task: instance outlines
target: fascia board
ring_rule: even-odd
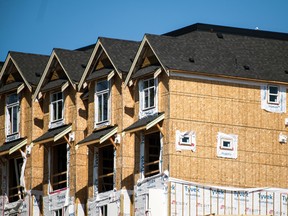
[[[87,65],[83,73],[78,85],[78,91],[80,91],[84,83],[88,73],[91,69],[91,68],[93,65],[93,61],[95,57],[95,55],[96,55],[100,45],[99,39],[98,39],[95,46],[93,51],[90,57]]]
[[[54,142],[55,142],[61,138],[68,133],[72,131],[72,124],[71,126],[64,130],[58,134],[54,136]]]
[[[7,67],[10,60],[11,60],[11,56],[9,52],[8,55],[1,70],[0,75],[0,80],[1,80]]]
[[[32,87],[31,86],[27,81],[23,75],[22,71],[21,70],[17,64],[17,61],[16,63],[12,57],[11,59],[17,70],[21,76],[24,82],[28,88],[31,93],[32,91]]]
[[[117,133],[118,127],[114,128],[113,130],[102,137],[100,139],[100,144],[107,140],[109,138],[116,133]]]
[[[69,81],[74,89],[76,90],[76,86],[75,85],[72,81],[65,68],[61,62],[59,57],[58,57],[56,53],[55,52],[55,56],[60,65],[65,73]]]
[[[106,50],[104,46],[101,42],[100,40],[100,42],[101,46],[105,53],[108,58],[116,71],[119,77],[122,79],[122,73],[120,73],[115,65],[112,60],[110,56],[109,55],[109,54]]]
[[[145,34],[144,37],[142,40],[137,52],[130,68],[127,76],[124,83],[124,87],[126,87],[127,86],[129,81],[131,77],[133,72],[134,72],[135,68],[136,65],[142,52],[144,46],[147,41],[147,38]]]
[[[55,56],[55,51],[53,50],[51,54],[48,62],[42,75],[38,84],[34,93],[32,97],[32,100],[35,101],[37,97],[38,93],[39,93],[44,81],[47,74],[49,70]]]
[[[27,139],[24,140],[20,143],[15,146],[9,150],[9,155],[13,153],[22,147],[27,144]]]
[[[151,45],[148,39],[147,38],[147,43],[156,57],[162,67],[169,77],[169,72],[166,68],[162,63],[160,59]]]
[[[146,125],[146,130],[148,130],[161,121],[165,118],[165,114],[164,113],[158,117],[157,118]]]

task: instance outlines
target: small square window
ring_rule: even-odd
[[[279,104],[279,90],[278,86],[268,86],[268,103],[275,104]]]
[[[228,150],[233,150],[233,141],[231,140],[225,139],[221,139],[221,147],[219,148],[223,149]]]
[[[181,138],[180,139],[180,144],[183,145],[191,145],[191,137],[187,135]]]

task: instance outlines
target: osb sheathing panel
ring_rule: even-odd
[[[287,145],[281,145],[278,141],[279,132],[285,133],[285,128],[284,121],[287,114],[270,113],[261,109],[260,86],[253,86],[206,81],[171,79],[169,83],[170,93],[170,115],[166,117],[165,121],[169,122],[169,139],[164,139],[170,143],[168,145],[170,174],[174,177],[191,181],[224,185],[247,187],[258,187],[262,186],[281,187],[287,187],[288,184],[282,176],[287,174]],[[238,135],[238,159],[232,159],[218,158],[216,154],[217,138],[217,132]],[[196,132],[196,137],[197,147],[196,152],[188,151],[176,152],[175,148],[176,130],[184,131],[191,130]]]

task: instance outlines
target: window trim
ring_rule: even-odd
[[[54,128],[64,125],[64,109],[65,111],[64,104],[65,99],[64,97],[64,93],[62,91],[59,91],[55,92],[51,92],[50,94],[50,98],[49,111],[50,115],[49,128]],[[62,101],[62,117],[61,119],[53,120],[54,113],[53,104],[57,103],[57,102],[61,101]],[[54,101],[52,101],[53,95],[61,93],[62,95],[62,99],[58,99]]]
[[[101,79],[103,80],[99,80],[95,81],[94,98],[94,128],[97,128],[106,125],[110,125],[111,109],[111,82],[105,79]],[[103,96],[104,94],[108,94],[107,109],[107,119],[103,120],[102,118],[101,121],[98,121],[98,107],[99,109],[98,97],[101,96],[104,98]],[[97,92],[97,84],[100,82],[104,82],[105,80],[108,84],[108,88]],[[101,108],[104,108],[104,104],[102,105],[103,107]]]
[[[268,104],[272,104],[279,105],[280,103],[280,95],[279,86],[275,85],[268,85],[267,88],[267,102]],[[277,89],[277,94],[273,93],[270,93],[270,87],[276,87]],[[276,101],[272,101],[270,100],[270,96],[276,96]]]
[[[158,77],[149,77],[151,78],[146,78],[139,81],[139,116],[140,118],[155,114],[158,110]],[[144,82],[147,81],[151,80],[153,79],[154,81],[154,105],[149,107],[144,108],[145,104],[145,95]],[[151,89],[153,87],[148,87],[148,89]]]
[[[9,142],[20,138],[20,95],[16,93],[12,93],[7,95],[6,94],[5,112],[5,130],[6,142]],[[15,132],[14,131],[12,132],[11,133],[11,128],[13,130],[13,116],[11,120],[12,122],[10,122],[8,115],[10,116],[9,109],[12,109],[16,107],[17,109],[18,107],[16,123],[17,128]],[[17,101],[12,103],[8,104],[8,98],[13,95],[16,95],[17,97]],[[8,126],[8,122],[9,120],[9,124]],[[13,112],[12,113],[13,115]],[[9,129],[8,128],[9,126]]]

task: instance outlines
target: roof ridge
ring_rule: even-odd
[[[236,35],[248,36],[261,38],[265,38],[283,40],[288,40],[288,33],[276,32],[264,30],[251,29],[236,27],[225,26],[209,24],[197,23],[191,25],[174,30],[163,34],[163,35],[168,36],[176,37],[190,33],[196,31],[203,31],[219,33],[235,34]]]

